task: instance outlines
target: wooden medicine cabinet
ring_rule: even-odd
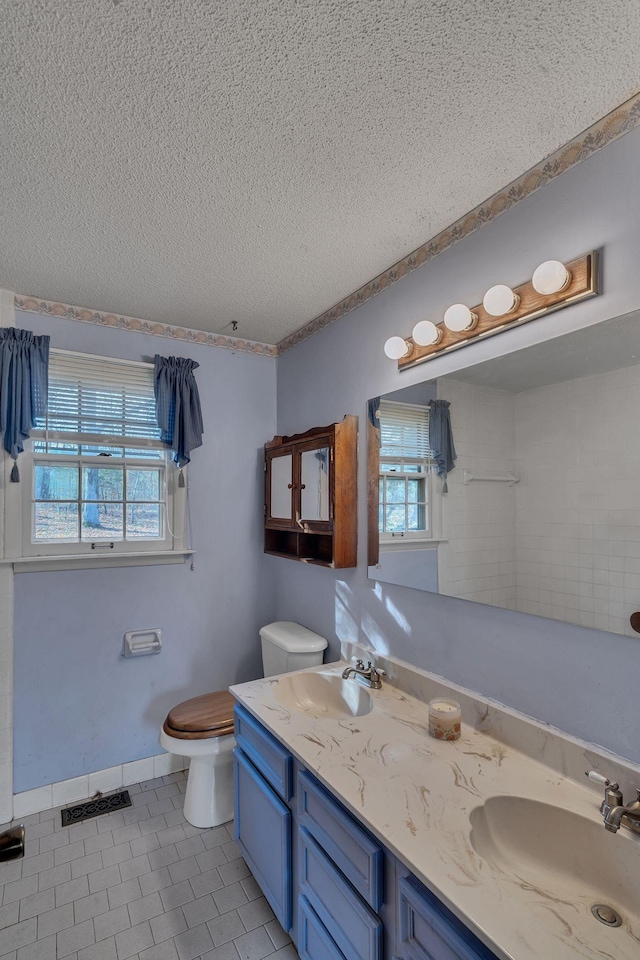
[[[357,563],[357,416],[347,414],[341,422],[326,427],[314,428],[304,433],[291,436],[277,436],[265,445],[265,553],[334,568],[356,567]]]

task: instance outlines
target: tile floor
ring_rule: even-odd
[[[181,797],[187,785],[184,772],[129,786],[133,807],[62,828],[59,808],[23,818],[27,830],[25,858],[0,865],[0,960],[235,960],[297,960],[296,950],[276,919],[232,839],[232,824],[201,831],[184,821]]]

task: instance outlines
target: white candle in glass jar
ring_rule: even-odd
[[[450,741],[457,740],[461,733],[461,705],[456,701],[446,697],[437,697],[429,701],[428,707],[429,721],[429,734],[437,739]]]

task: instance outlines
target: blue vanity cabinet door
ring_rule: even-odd
[[[382,960],[383,929],[381,920],[360,897],[304,827],[299,827],[298,834],[299,858],[299,891],[309,902],[329,936],[348,960]]]
[[[292,921],[291,812],[240,749],[234,748],[234,838],[254,876],[284,930],[289,931]]]
[[[397,960],[497,960],[494,954],[473,934],[429,891],[413,877],[400,877],[398,884],[398,939]]]
[[[287,802],[293,797],[293,757],[282,744],[265,729],[262,724],[240,705],[236,705],[234,713],[236,744],[251,761],[278,794]]]
[[[332,939],[308,901],[306,897],[300,895],[298,907],[298,953],[301,960],[346,960],[345,956]]]
[[[316,779],[302,769],[298,774],[297,807],[299,823],[306,828],[358,892],[377,913],[381,910],[383,891],[383,850],[371,837]]]

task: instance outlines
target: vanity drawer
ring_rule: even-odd
[[[300,896],[298,907],[298,949],[300,960],[346,960],[343,954],[330,936],[305,896]]]
[[[314,777],[304,770],[298,773],[298,809],[299,821],[308,831],[369,905],[378,913],[382,902],[382,872],[383,856],[381,848],[369,835]]]
[[[494,954],[445,907],[436,897],[414,878],[401,877],[398,886],[398,960],[497,960]]]
[[[299,891],[309,902],[330,937],[348,960],[382,960],[382,950],[383,932],[381,920],[361,898],[343,877],[340,872],[304,827],[299,827]]]
[[[285,801],[289,801],[293,795],[293,758],[283,745],[275,738],[253,717],[241,706],[235,705],[235,737],[238,745],[274,789]]]

